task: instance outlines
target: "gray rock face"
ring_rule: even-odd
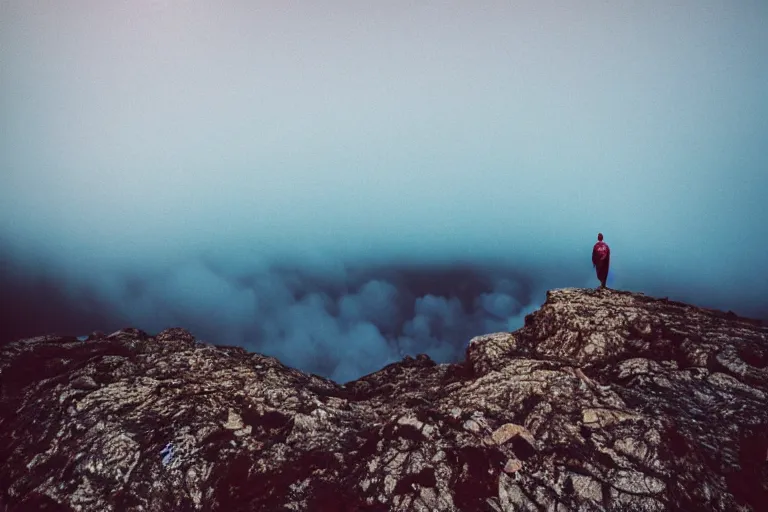
[[[0,351],[0,494],[0,510],[421,510],[425,511],[600,510],[765,510],[768,503],[768,328],[737,316],[624,292],[568,289],[553,291],[520,331],[479,336],[470,341],[463,364],[437,365],[427,357],[409,358],[344,386],[288,368],[275,359],[235,348],[200,344],[183,329],[169,329],[153,337],[133,328],[108,335],[96,332],[87,339],[45,337],[15,342]]]

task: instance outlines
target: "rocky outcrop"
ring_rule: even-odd
[[[409,358],[344,386],[286,367],[275,359],[239,349],[198,343],[183,329],[171,329],[154,336],[129,328],[107,336],[96,333],[84,341],[63,337],[42,337],[12,343],[0,355],[0,510],[466,510],[645,510],[764,510],[768,499],[768,328],[737,316],[622,291],[555,290],[519,331],[478,336],[469,343],[463,364],[437,365],[425,356]]]

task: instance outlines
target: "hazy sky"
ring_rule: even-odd
[[[4,339],[56,330],[79,334],[131,325],[150,331],[178,324],[213,342],[239,344],[278,355],[288,363],[345,381],[409,353],[427,352],[442,361],[460,357],[468,337],[490,329],[515,328],[551,287],[596,285],[589,254],[599,230],[613,250],[610,285],[768,318],[768,3],[762,1],[536,2],[347,2],[17,1],[0,0],[0,247]]]

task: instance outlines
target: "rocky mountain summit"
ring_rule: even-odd
[[[132,328],[86,339],[50,336],[14,342],[0,351],[0,497],[0,511],[57,510],[227,510],[405,510],[428,511],[768,510],[768,327],[738,316],[638,294],[608,290],[563,289],[549,292],[545,303],[517,332],[489,334],[470,340],[464,363],[437,365],[426,356],[409,358],[343,386],[287,367],[275,359],[236,348],[199,343],[183,329],[170,329],[153,336]]]

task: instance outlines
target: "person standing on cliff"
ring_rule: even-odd
[[[603,233],[598,233],[598,241],[593,248],[592,258],[593,266],[596,270],[597,276],[601,284],[600,288],[605,288],[609,269],[610,259],[610,250],[607,244],[603,240]]]

